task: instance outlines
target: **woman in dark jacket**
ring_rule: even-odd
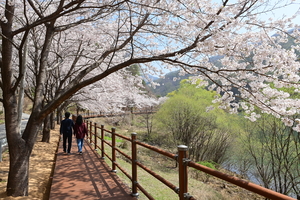
[[[78,150],[79,154],[82,154],[82,151],[83,143],[85,135],[87,136],[88,135],[88,131],[86,125],[83,121],[83,119],[81,115],[78,115],[76,121],[75,125],[74,126],[74,135],[76,136],[77,140]]]

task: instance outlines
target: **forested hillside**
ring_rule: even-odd
[[[173,91],[178,89],[180,85],[180,81],[184,79],[186,79],[191,75],[187,74],[184,76],[179,76],[179,70],[177,71],[170,72],[165,75],[165,78],[159,78],[153,81],[160,84],[159,85],[159,86],[154,87],[156,88],[150,87],[152,92],[157,96],[165,96],[169,93]],[[174,78],[177,78],[175,81]]]

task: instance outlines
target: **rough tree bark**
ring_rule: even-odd
[[[51,130],[55,129],[55,115],[53,111],[50,116],[50,129],[53,129]]]
[[[29,120],[26,128],[23,133],[22,138],[19,132],[17,126],[11,126],[15,123],[12,122],[17,122],[17,118],[14,112],[6,113],[6,123],[9,127],[5,130],[11,134],[7,134],[7,138],[9,147],[10,162],[8,179],[7,188],[7,196],[28,196],[28,184],[29,158],[31,154],[35,141],[35,139],[38,133],[41,122],[42,121],[34,119]],[[14,102],[10,105],[16,107],[16,102]],[[13,120],[10,123],[7,119]]]
[[[43,142],[45,142],[49,143],[50,139],[50,135],[51,123],[50,118],[52,117],[49,115],[48,114],[44,120],[43,132],[42,141]]]

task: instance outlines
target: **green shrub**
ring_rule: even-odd
[[[200,162],[196,162],[199,164],[210,168],[216,170],[217,168],[215,167],[219,165],[218,164],[212,161],[198,161]]]
[[[212,176],[201,171],[194,169],[193,168],[192,172],[194,175],[195,179],[205,182],[208,182],[210,177]],[[218,165],[218,164],[212,161],[198,161],[200,162],[196,162],[199,164],[210,168],[216,170]]]

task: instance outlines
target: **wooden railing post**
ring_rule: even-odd
[[[97,123],[94,123],[94,135],[95,133],[94,138],[94,150],[97,150],[97,138],[98,140],[97,131]]]
[[[89,125],[90,131],[90,144],[92,144],[92,121],[90,121],[90,127]]]
[[[178,160],[179,178],[179,198],[180,200],[184,200],[188,190],[188,178],[187,165],[185,164],[187,156],[187,153],[188,147],[184,145],[179,145],[178,148]]]
[[[116,163],[115,165],[116,161],[116,139],[115,132],[115,128],[112,128],[112,172],[117,172],[116,167]]]
[[[105,153],[104,140],[104,125],[101,125],[101,156],[104,160],[105,157],[104,154],[105,156],[104,151]]]
[[[89,132],[89,126],[88,120],[85,120],[85,121],[87,128],[88,132]],[[87,140],[90,136],[90,133],[88,133],[88,134]]]
[[[138,192],[137,191],[137,182],[138,184],[137,177],[137,152],[136,135],[137,135],[136,133],[132,133],[131,135],[132,153],[132,193],[131,195],[135,197],[139,196]]]

